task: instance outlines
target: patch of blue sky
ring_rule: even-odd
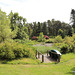
[[[11,5],[1,2],[0,3],[1,5],[5,6],[9,6]]]

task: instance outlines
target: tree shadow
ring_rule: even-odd
[[[8,62],[10,62],[14,60],[23,59],[20,57],[15,58],[17,59],[0,59],[0,64],[8,64]],[[29,58],[26,56],[24,57],[22,58]]]

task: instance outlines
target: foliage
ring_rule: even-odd
[[[34,48],[42,53],[47,53],[47,50],[53,50],[51,49],[61,50],[59,48],[55,47],[51,46],[53,47],[41,46],[34,46]]]
[[[32,40],[38,40],[38,39],[35,35],[34,37],[33,35]]]
[[[74,52],[74,47],[75,49],[74,42],[74,34],[72,37],[68,37],[68,36],[64,38],[64,43],[68,45],[69,52]]]
[[[44,35],[47,35],[48,31],[47,27],[47,23],[45,21],[43,24],[42,31]]]
[[[73,34],[72,39],[72,41],[75,41],[75,34]]]
[[[34,58],[35,56],[35,54],[33,50],[29,45],[24,45],[26,44],[22,45],[24,44],[14,42],[12,43],[5,41],[5,42],[0,44],[0,58],[3,59],[13,59],[18,58],[27,57]]]
[[[63,41],[62,37],[58,35],[59,36],[55,37],[54,41],[55,43],[59,43],[63,42]]]
[[[59,29],[58,32],[59,35],[63,37],[61,38],[64,38],[64,34],[63,30]]]
[[[53,44],[56,46],[60,48],[61,48],[61,52],[64,53],[66,53],[69,52],[67,53],[71,52],[75,52],[75,46],[74,35],[72,37],[66,36],[63,41],[63,43],[59,43]]]
[[[69,45],[69,47],[72,43],[72,37],[66,36],[64,39],[64,43]]]
[[[28,29],[25,23],[26,21],[26,19],[21,16],[20,17],[18,13],[14,13],[11,11],[8,17],[9,17],[10,21],[10,26],[11,30],[15,32],[16,36],[15,38],[20,39],[29,39],[28,34]]]
[[[44,37],[43,32],[41,32],[38,38],[38,41],[41,42],[45,42],[45,38]]]
[[[73,8],[71,11],[71,17],[70,18],[72,23],[73,23],[72,27],[74,28],[74,33],[75,31],[75,10]]]
[[[45,41],[47,43],[53,43],[54,41],[55,40],[51,38]]]
[[[10,26],[10,21],[5,12],[1,11],[1,8],[0,11],[0,42],[4,41],[8,39],[14,38],[16,36],[14,31],[11,31]]]
[[[65,53],[69,52],[68,47],[68,45],[67,44],[63,44],[61,47],[61,53],[65,54]]]
[[[46,35],[43,36],[47,39],[48,39],[50,38]]]

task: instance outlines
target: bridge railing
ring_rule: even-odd
[[[42,64],[44,61],[44,55],[40,52],[37,50],[36,51],[36,59],[40,58],[40,55],[42,55]]]

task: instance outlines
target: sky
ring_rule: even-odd
[[[11,11],[11,9],[14,13],[17,12],[18,12],[20,16],[22,16],[27,19],[28,24],[29,23],[34,22],[36,21],[37,22],[43,22],[49,20],[55,19],[56,20],[60,20],[62,22],[70,23],[70,14],[72,9],[75,9],[75,0],[0,0],[0,6],[1,10],[7,13],[7,16]]]

